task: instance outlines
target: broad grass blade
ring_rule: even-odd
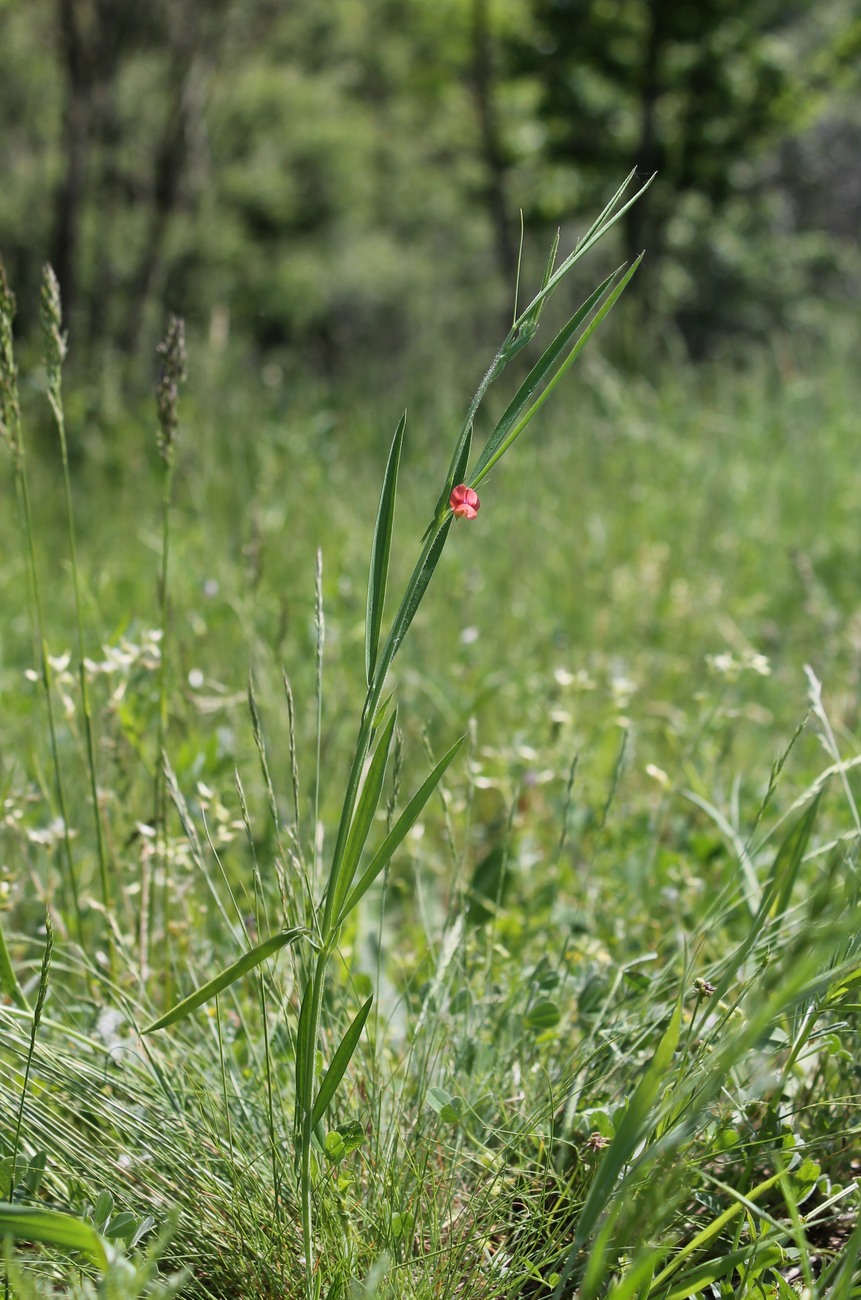
[[[308,930],[298,927],[270,937],[246,953],[234,963],[175,1006],[159,1019],[142,1030],[142,1034],[147,1034],[166,1027],[184,1018],[201,1005],[211,999],[257,966],[268,957],[302,937],[313,938]]]
[[[553,1300],[560,1300],[579,1253],[589,1239],[601,1214],[618,1190],[618,1178],[623,1168],[631,1159],[645,1134],[648,1119],[661,1088],[665,1085],[669,1068],[678,1043],[681,1021],[681,1004],[678,1003],[651,1062],[642,1077],[595,1174],[577,1223],[577,1231],[562,1278],[553,1294]]]
[[[369,686],[372,681],[379,645],[387,582],[394,519],[398,474],[404,436],[406,417],[404,412],[399,422],[391,447],[386,467],[372,545],[368,586],[365,639],[366,678]]]
[[[367,772],[341,859],[334,870],[331,905],[326,908],[326,920],[338,915],[354,875],[370,831],[373,819],[381,800],[385,775],[397,714],[394,710],[381,735]]]
[[[780,1181],[781,1175],[775,1174],[762,1182],[748,1192],[744,1200],[737,1200],[683,1246],[664,1269],[655,1277],[648,1293],[649,1297],[664,1297],[667,1293],[664,1288],[670,1285],[673,1275],[681,1269],[689,1258],[721,1236],[731,1222],[739,1215],[745,1207],[766,1193]]]
[[[108,1268],[108,1260],[104,1244],[98,1233],[88,1224],[72,1216],[50,1210],[0,1203],[0,1234],[20,1240],[34,1241],[53,1246],[63,1250],[77,1250],[84,1254],[103,1271]]]
[[[476,482],[483,477],[497,457],[496,453],[540,387],[548,377],[576,331],[600,301],[622,269],[618,267],[590,296],[570,319],[536,363],[514,397],[493,431],[473,471],[472,482]]]
[[[316,1126],[323,1118],[354,1054],[373,1002],[371,995],[362,1006],[346,1032],[337,1050],[323,1079],[312,1113],[312,1128]]]
[[[434,768],[427,779],[412,798],[344,902],[336,923],[336,929],[358,903],[390,860],[420,815],[448,767],[462,746],[464,738],[460,737]]]

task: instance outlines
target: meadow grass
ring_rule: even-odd
[[[78,577],[70,581],[62,469],[40,410],[46,381],[37,367],[22,376],[33,537],[48,675],[32,647],[27,557],[11,507],[2,517],[2,648],[5,931],[11,956],[0,1023],[5,1173],[14,1210],[71,1212],[81,1235],[9,1256],[11,1294],[305,1296],[310,1191],[317,1282],[328,1297],[625,1297],[857,1295],[858,905],[857,682],[861,641],[855,541],[861,475],[852,443],[859,394],[849,338],[839,333],[813,358],[786,340],[744,369],[668,367],[652,379],[623,379],[595,352],[483,489],[479,519],[457,524],[389,680],[400,704],[386,781],[371,823],[377,845],[454,740],[467,738],[397,854],[345,919],[328,961],[308,1079],[319,1081],[363,1003],[375,997],[324,1126],[294,1149],[296,1053],[314,950],[289,945],[159,1034],[139,1032],[272,935],[276,945],[310,889],[321,891],[332,854],[366,675],[367,559],[396,410],[345,396],[326,404],[267,375],[260,386],[193,344],[170,485],[170,575],[165,581],[164,477],[150,415],[101,432],[68,413]],[[405,587],[460,417],[444,385],[408,419],[389,577],[392,592]],[[90,748],[76,660],[79,606],[95,747]],[[63,774],[69,835],[59,820],[54,761]],[[111,875],[106,908],[97,831],[101,823]],[[55,716],[53,753],[45,713],[45,678]],[[56,932],[49,966],[44,927],[47,906]]]

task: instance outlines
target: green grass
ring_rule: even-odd
[[[376,997],[311,1164],[318,1274],[329,1297],[728,1296],[858,1295],[858,767],[857,413],[861,387],[849,328],[812,353],[788,339],[744,368],[666,368],[652,378],[623,379],[594,351],[483,486],[479,519],[456,526],[391,677],[400,707],[374,843],[458,735],[467,740],[401,850],[343,927],[325,988],[320,1051],[327,1064],[360,1005]],[[176,784],[163,846],[151,821],[162,693],[159,657],[162,477],[152,408],[99,427],[83,419],[69,378],[66,401],[82,616],[112,908],[105,918],[84,718],[75,670],[77,624],[67,551],[63,480],[37,367],[21,375],[35,546],[85,939],[78,945],[44,711],[29,628],[26,553],[12,506],[0,516],[2,747],[4,925],[22,1004],[0,1008],[0,1073],[7,1172],[17,1205],[69,1212],[125,1248],[105,1273],[66,1245],[18,1248],[11,1294],[91,1294],[148,1294],[128,1273],[157,1233],[164,1275],[187,1268],[181,1295],[218,1298],[304,1295],[301,1189],[293,1152],[295,1052],[309,953],[291,945],[163,1033],[139,1031],[285,923],[306,872],[328,870],[363,697],[367,568],[381,479],[402,400],[313,393],[192,340],[172,480],[165,744]],[[448,392],[442,358],[438,393],[409,414],[388,587],[404,590],[462,416],[463,394]],[[34,1031],[47,905],[56,930],[46,1006]],[[319,548],[324,622],[319,779],[315,570]],[[266,777],[247,698],[251,671]],[[515,385],[487,404],[498,417]]]

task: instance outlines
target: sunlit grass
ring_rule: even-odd
[[[399,854],[345,923],[327,989],[321,1048],[327,1061],[365,998],[376,1001],[328,1126],[314,1201],[324,1296],[450,1296],[680,1296],[723,1283],[739,1295],[854,1294],[858,1060],[857,692],[859,595],[854,557],[860,472],[851,440],[859,387],[837,344],[811,361],[782,350],[749,366],[626,381],[596,355],[529,444],[499,466],[476,521],[456,528],[394,672],[403,736],[394,767],[401,807],[457,734],[467,742]],[[178,1211],[165,1269],[187,1267],[189,1297],[302,1295],[302,1237],[290,1131],[303,961],[287,950],[170,1030],[141,1039],[138,1031],[165,1011],[164,969],[181,997],[279,928],[300,871],[290,832],[297,821],[305,859],[330,854],[363,680],[367,561],[388,439],[400,411],[334,400],[325,412],[299,392],[227,388],[204,359],[195,381],[194,344],[173,486],[166,746],[187,825],[172,817],[162,855],[151,824],[155,740],[161,715],[160,484],[151,414],[117,429],[131,469],[74,461],[75,440],[93,435],[69,422],[84,627],[114,908],[104,916],[75,662],[75,611],[63,550],[62,481],[50,453],[30,456],[34,533],[75,853],[90,943],[76,946],[43,714],[27,622],[26,563],[11,509],[1,518],[3,605],[12,612],[2,643],[5,926],[26,1001],[35,1003],[49,904],[56,932],[49,996],[35,1042],[16,1165],[16,1200],[83,1215],[103,1233],[116,1213],[128,1244],[147,1215],[157,1231]],[[440,427],[451,428],[449,394],[409,419],[389,584],[404,588],[439,483]],[[2,1011],[0,1069],[5,1114],[18,1117],[33,1021],[24,1007]],[[326,633],[318,782],[315,565],[320,548]],[[79,1270],[45,1250],[19,1257],[33,1287]],[[142,881],[169,901],[145,916],[153,963],[141,960]],[[250,669],[272,790],[264,782],[247,700]],[[24,389],[24,416],[35,420],[39,393]],[[292,748],[284,670],[296,705]]]

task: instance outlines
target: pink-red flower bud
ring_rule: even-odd
[[[475,519],[480,507],[479,498],[475,490],[462,484],[455,487],[451,493],[449,503],[454,515],[469,520]]]

